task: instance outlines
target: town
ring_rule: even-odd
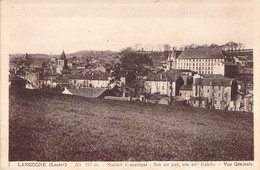
[[[169,105],[180,104],[196,107],[236,111],[253,112],[253,49],[244,49],[242,43],[229,42],[223,45],[218,45],[214,44],[201,46],[192,44],[183,48],[176,49],[167,43],[158,50],[153,50],[136,45],[135,47],[128,47],[119,52],[105,51],[82,51],[71,54],[66,54],[64,49],[60,55],[30,54],[10,54],[10,64],[9,75],[10,89],[37,89],[67,95],[74,95],[89,98],[101,98],[109,100],[117,100],[152,103]]]

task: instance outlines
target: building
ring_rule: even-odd
[[[180,88],[180,92],[179,95],[184,99],[187,101],[189,101],[191,97],[192,95],[193,97],[192,85],[184,85]]]
[[[58,74],[62,74],[63,69],[64,70],[68,70],[68,59],[66,57],[64,50],[63,51],[60,58],[57,60],[58,64],[57,65],[56,71]]]
[[[247,59],[245,56],[235,56],[234,59],[235,63],[236,63],[241,66],[246,66],[248,60]]]
[[[28,83],[29,85],[29,81],[19,76],[15,75],[9,75],[9,84],[10,88],[15,89],[23,89],[24,87],[24,90],[27,86]]]
[[[205,107],[219,109],[227,110],[229,108],[230,102],[236,100],[236,98],[238,87],[237,83],[234,79],[224,78],[196,78],[192,87],[193,94],[191,97],[190,101],[190,105],[196,107]]]
[[[177,59],[183,51],[178,51],[174,49],[172,49],[174,50],[170,52],[168,58],[166,62],[166,70],[169,70],[175,68],[175,69],[177,68],[172,65],[175,64]]]
[[[222,61],[214,63],[213,68],[213,74],[219,74],[225,76],[223,77],[232,78],[236,78],[238,74],[238,65],[235,64],[231,62],[225,62]]]
[[[170,70],[170,71],[153,74],[148,75],[146,79],[144,81],[144,86],[145,92],[152,94],[159,94],[163,95],[174,96],[179,95],[179,91],[180,87],[184,84],[184,81],[182,77],[178,74],[172,70]]]
[[[47,88],[55,88],[57,84],[57,80],[56,82],[57,78],[61,75],[60,74],[47,72],[48,73],[43,74],[45,75],[40,75],[39,78],[39,83],[38,81],[39,87],[40,88],[44,89]]]
[[[168,63],[170,62],[169,67],[169,68],[180,69],[186,69],[190,70],[195,71],[202,74],[214,74],[213,69],[214,63],[228,61],[229,59],[223,55],[223,52],[218,48],[202,48],[200,49],[186,49],[181,53],[180,53],[178,57],[177,53],[171,57]]]

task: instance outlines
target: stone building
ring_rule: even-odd
[[[216,48],[203,48],[199,49],[186,49],[181,53],[172,54],[172,55],[168,60],[168,67],[166,68],[172,69],[170,68],[177,69],[186,69],[190,70],[195,71],[201,74],[214,74],[213,69],[214,63],[219,62],[231,61],[230,60],[230,58],[226,57],[221,50],[222,49]]]
[[[147,77],[144,81],[144,86],[146,92],[152,94],[161,94],[171,96],[171,95],[174,96],[179,95],[179,91],[184,82],[183,78],[178,74],[174,72],[172,70],[170,71],[155,74],[151,74],[147,76]]]
[[[191,97],[190,101],[190,105],[194,106],[195,107],[205,107],[219,109],[228,109],[231,101],[232,101],[236,100],[236,96],[238,87],[237,83],[234,79],[224,78],[196,78],[192,87],[193,94]]]

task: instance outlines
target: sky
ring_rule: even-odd
[[[241,1],[240,3],[231,1],[227,4],[224,0],[218,3],[211,1],[197,1],[194,3],[187,1],[184,3],[180,1],[142,1],[142,3],[135,1],[105,1],[99,1],[98,3],[94,1],[67,1],[63,2],[57,1],[45,1],[40,3],[33,1],[13,1],[6,3],[6,16],[9,26],[9,37],[10,53],[31,53],[60,54],[64,48],[66,53],[71,53],[82,50],[107,50],[118,51],[126,47],[138,44],[154,46],[154,51],[157,44],[169,44],[176,47],[181,47],[193,43],[198,45],[215,43],[220,45],[231,41],[244,43],[246,48],[253,48],[253,29],[255,20],[254,13],[255,12],[254,3],[248,3]]]

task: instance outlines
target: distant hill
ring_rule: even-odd
[[[119,62],[119,60],[122,56],[123,54],[119,52],[111,51],[103,51],[87,50],[83,50],[73,53],[66,53],[66,50],[65,52],[66,56],[69,60],[73,58],[73,57],[82,58],[82,57],[92,59],[90,60],[95,60],[98,62],[106,64],[107,63],[112,65]],[[29,57],[31,57],[33,59],[33,63],[37,64],[37,65],[42,63],[45,60],[50,60],[50,58],[54,57],[58,58],[60,57],[62,52],[59,54],[55,54],[51,55],[45,54],[36,53],[34,54],[28,53]],[[136,52],[139,53],[145,53],[152,57],[155,68],[156,67],[162,66],[162,61],[164,61],[167,59],[167,55],[166,57],[163,52],[159,52],[153,51],[155,52]],[[23,57],[25,57],[25,54],[22,54],[18,53],[16,54],[10,54],[9,57],[10,57],[10,61],[13,61],[21,59]]]
[[[80,51],[73,53],[66,53],[66,50],[65,53],[68,59],[69,58],[74,57],[74,56],[78,57],[91,56],[102,56],[113,55],[118,54],[118,52],[108,51],[97,51],[89,50],[91,51],[86,50]],[[52,55],[36,53],[34,54],[28,53],[29,56],[33,58],[45,58],[58,57],[62,54],[56,54]],[[19,53],[15,54],[10,54],[9,57],[12,58],[18,58],[23,57],[26,55],[24,54]]]

